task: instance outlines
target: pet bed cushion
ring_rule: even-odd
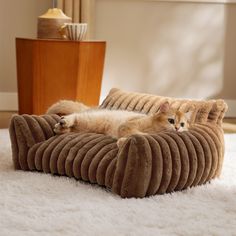
[[[163,102],[168,101],[171,106],[184,112],[193,109],[191,120],[192,125],[189,131],[180,133],[172,131],[159,133],[155,135],[131,135],[119,150],[116,144],[116,139],[102,134],[86,133],[70,133],[59,135],[54,135],[53,128],[60,118],[56,115],[16,115],[12,118],[10,126],[10,135],[11,139],[14,165],[16,169],[28,171],[41,171],[54,174],[67,176],[104,186],[123,197],[143,197],[158,194],[162,194],[184,189],[205,183],[214,178],[219,176],[221,172],[224,153],[224,145],[223,132],[221,126],[222,120],[227,107],[223,100],[200,101],[177,99],[145,94],[125,92],[117,89],[112,89],[100,107],[108,109],[118,109],[150,113],[156,113]]]

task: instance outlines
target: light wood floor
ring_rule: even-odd
[[[224,121],[222,126],[224,130],[225,133],[236,133],[236,118],[224,118]]]
[[[11,120],[12,115],[17,114],[17,112],[11,112],[3,111],[5,112],[0,112],[0,129],[3,128],[8,128],[10,123],[10,118]],[[236,118],[226,118],[224,119],[223,128],[226,133],[236,133]]]

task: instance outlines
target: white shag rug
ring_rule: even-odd
[[[6,236],[15,235],[19,236],[50,235],[56,236],[61,235],[65,236],[69,235],[84,236],[91,235],[102,236],[107,235],[111,236],[122,235],[146,236],[157,235],[209,236],[213,235],[226,236],[236,235],[236,134],[225,135],[226,141],[226,152],[223,172],[220,179],[214,180],[209,184],[197,187],[180,192],[141,199],[123,199],[95,185],[85,184],[69,178],[52,176],[48,174],[17,171],[13,169],[9,136],[7,130],[0,130],[0,236]]]

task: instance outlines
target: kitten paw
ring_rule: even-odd
[[[57,134],[62,134],[70,132],[70,125],[68,121],[65,117],[61,117],[61,118],[58,123],[55,124],[54,128],[54,132]]]
[[[117,144],[118,148],[122,148],[120,147],[123,146],[124,142],[128,139],[124,137],[121,137],[123,138],[119,138],[117,141]]]

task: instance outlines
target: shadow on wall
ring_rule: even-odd
[[[188,7],[179,4],[171,8],[172,10],[169,14],[171,17],[163,19],[163,25],[159,25],[157,30],[159,31],[156,40],[157,43],[153,49],[146,66],[146,70],[148,83],[146,83],[146,90],[152,93],[158,92],[161,95],[165,95],[177,97],[185,97],[202,98],[211,97],[221,90],[222,86],[223,68],[224,25],[224,15],[222,10],[217,6],[210,9],[202,5],[196,5],[193,11],[189,11]]]
[[[132,2],[100,0],[98,4],[96,20],[97,38],[104,38],[108,41],[108,46],[102,91],[103,95],[107,93],[111,87],[119,87],[128,90],[178,97],[206,98],[214,95],[220,91],[222,87],[223,67],[224,29],[224,5],[220,4],[205,4],[150,2],[138,1]]]

